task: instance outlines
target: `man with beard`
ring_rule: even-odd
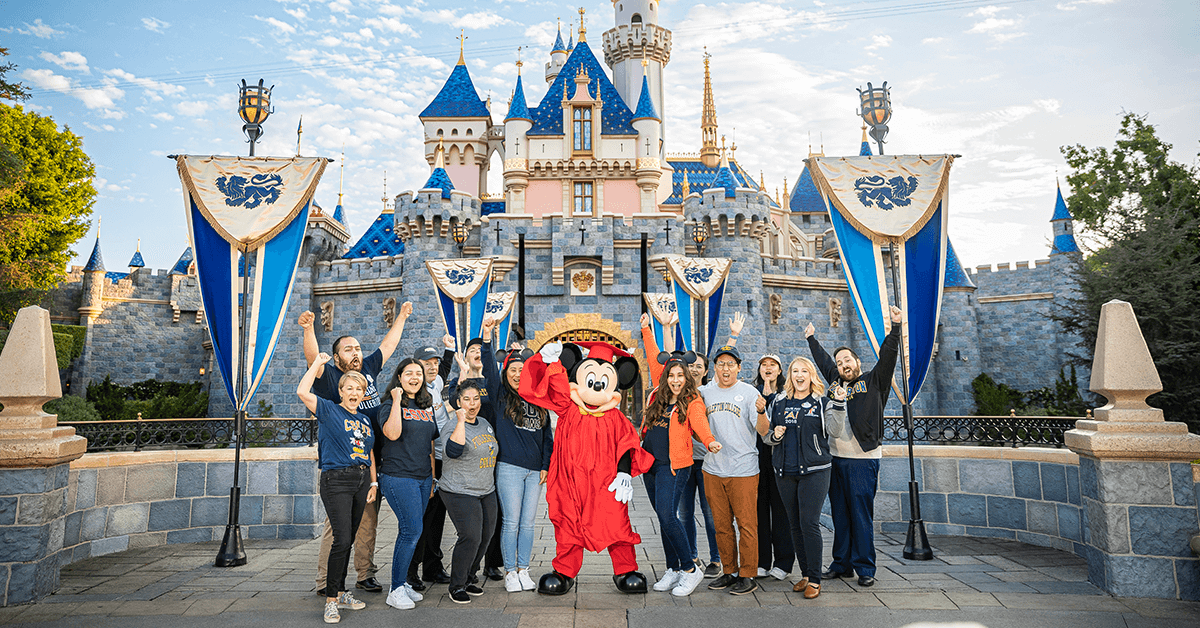
[[[446,517],[446,509],[439,492],[435,492],[427,504],[423,520],[423,528],[408,569],[407,580],[415,591],[422,592],[427,588],[418,572],[418,567],[422,566],[424,580],[438,584],[449,584],[450,578],[442,563],[443,554],[440,548]],[[444,434],[453,429],[455,424],[450,423],[453,410],[444,400],[445,382],[452,368],[456,342],[448,333],[443,339],[444,350],[440,353],[433,345],[417,349],[414,357],[424,370],[426,386],[433,398],[433,413],[439,432]],[[435,454],[434,481],[441,477],[443,449],[441,439],[434,441]]]
[[[412,302],[405,302],[396,316],[393,324],[374,352],[364,358],[360,343],[352,336],[341,336],[334,341],[332,348],[333,360],[318,367],[312,393],[337,404],[341,402],[338,386],[340,379],[346,372],[355,371],[361,373],[366,379],[368,386],[358,407],[358,412],[368,416],[377,427],[380,402],[376,382],[383,366],[399,344],[407,318],[412,314]],[[381,592],[382,586],[375,577],[378,569],[373,560],[378,515],[381,499],[367,504],[354,543],[354,559],[357,578],[356,587],[369,592]],[[311,366],[320,352],[313,325],[315,317],[311,311],[304,311],[297,321],[303,332],[303,347],[307,364]],[[317,570],[317,594],[324,596],[325,570],[332,544],[332,529],[327,518],[325,523]],[[377,446],[382,446],[382,439],[378,440]]]
[[[891,330],[880,346],[878,363],[871,371],[863,373],[858,356],[848,347],[838,347],[831,358],[814,336],[815,328],[810,322],[805,332],[814,361],[831,388],[839,382],[846,387],[846,415],[848,425],[842,426],[839,436],[828,441],[833,458],[829,494],[834,530],[831,566],[821,575],[823,580],[850,577],[856,572],[860,586],[869,587],[875,583],[876,555],[873,543],[873,509],[882,454],[883,414],[891,386],[898,353],[902,323],[902,311],[894,306],[890,308]]]

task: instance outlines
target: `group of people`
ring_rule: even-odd
[[[442,338],[443,348],[422,347],[379,385],[380,371],[397,346],[413,306],[405,302],[377,350],[366,356],[355,337],[343,336],[334,341],[331,355],[320,353],[309,311],[300,316],[308,368],[296,391],[319,424],[320,495],[328,517],[318,564],[318,593],[326,597],[324,621],[340,622],[340,610],[366,607],[344,586],[352,548],[360,590],[381,591],[373,555],[381,496],[393,508],[398,524],[387,604],[400,609],[412,609],[427,587],[422,580],[448,585],[451,600],[463,604],[484,593],[478,571],[485,564],[485,576],[503,580],[507,592],[542,590],[529,573],[535,518],[554,450],[553,412],[520,396],[523,365],[535,354],[519,346],[506,351],[492,347],[495,320],[483,320],[481,334],[460,353],[452,336]],[[743,361],[736,345],[745,319],[739,314],[730,322],[731,338],[709,357],[685,351],[660,352],[645,313],[641,322],[651,387],[643,417],[635,418],[643,454],[652,459],[642,478],[659,523],[667,566],[652,589],[687,597],[707,576],[710,589],[741,595],[757,590],[756,577],[790,578],[793,562],[800,568],[793,590],[811,599],[819,596],[822,579],[858,576],[860,586],[874,585],[873,507],[881,455],[882,419],[898,352],[901,312],[891,308],[892,331],[882,343],[876,368],[864,373],[855,351],[841,346],[830,355],[817,341],[811,323],[805,330],[812,358],[796,356],[785,367],[777,355],[762,356],[753,385],[739,379]],[[822,569],[821,507],[828,497],[834,526],[833,562]],[[447,513],[458,533],[447,574],[439,547]],[[699,560],[694,504],[700,503],[709,545],[709,563]],[[457,362],[460,376],[446,381]]]

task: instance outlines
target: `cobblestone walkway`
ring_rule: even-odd
[[[1087,582],[1086,561],[1072,554],[1001,539],[931,537],[936,559],[920,563],[902,559],[903,537],[883,535],[875,539],[879,555],[876,585],[860,588],[855,580],[826,581],[820,598],[807,600],[791,591],[791,583],[762,578],[757,592],[739,597],[701,587],[690,597],[677,598],[665,593],[625,596],[614,589],[607,555],[588,554],[574,592],[558,598],[528,592],[508,594],[498,582],[487,582],[486,593],[465,607],[452,603],[443,587],[432,587],[414,611],[396,611],[384,605],[384,595],[358,592],[368,609],[343,612],[343,622],[356,626],[417,625],[538,628],[645,626],[649,628],[680,626],[782,626],[803,625],[899,626],[919,621],[1027,628],[1032,625],[1102,628],[1109,626],[1200,626],[1200,604],[1178,601],[1112,598]],[[135,626],[183,628],[209,626],[217,614],[222,625],[273,626],[318,625],[323,599],[313,594],[318,541],[247,541],[248,565],[221,569],[211,566],[218,548],[216,543],[166,546],[132,550],[82,561],[63,570],[61,591],[38,604],[0,609],[0,623],[72,626]],[[630,509],[635,529],[644,536],[638,556],[642,571],[653,578],[663,571],[663,555],[657,522],[641,487]],[[396,518],[386,506],[382,510],[376,561],[380,566],[379,580],[388,584]],[[553,530],[545,516],[543,503],[531,568],[535,579],[549,569],[553,551]],[[455,534],[448,520],[443,541],[447,565]],[[827,531],[824,564],[828,564],[831,533]]]

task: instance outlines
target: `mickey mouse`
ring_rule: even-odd
[[[631,527],[627,505],[633,496],[632,477],[644,473],[653,464],[653,457],[641,448],[639,437],[630,420],[618,408],[622,391],[634,385],[638,375],[638,363],[628,353],[604,342],[583,342],[571,344],[547,343],[525,365],[519,388],[519,395],[529,403],[554,411],[559,416],[547,480],[547,501],[557,546],[552,571],[540,577],[538,592],[550,595],[563,595],[571,590],[582,563],[584,549],[597,552],[607,549],[613,565],[614,583],[624,593],[646,593],[646,577],[638,572],[634,546],[642,540]]]

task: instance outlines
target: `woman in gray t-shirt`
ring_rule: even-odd
[[[494,470],[499,447],[490,423],[478,419],[481,403],[479,383],[468,380],[460,383],[457,392],[457,424],[443,438],[444,453],[442,474],[438,488],[449,515],[458,533],[458,538],[452,554],[450,596],[455,603],[469,603],[472,596],[483,595],[483,590],[476,575],[496,526],[498,514],[498,503],[495,491]]]

